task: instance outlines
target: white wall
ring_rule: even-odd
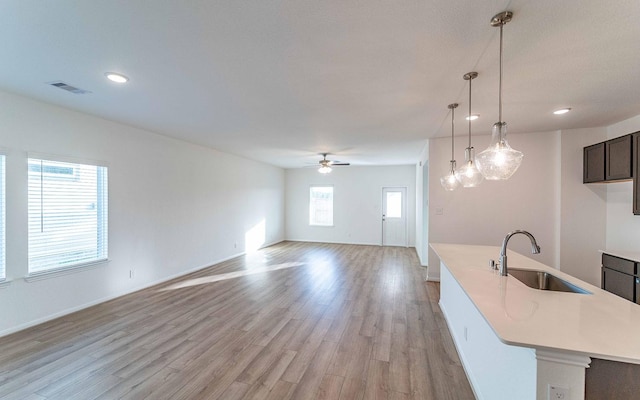
[[[559,188],[560,172],[560,132],[555,132],[508,135],[510,146],[524,153],[524,160],[517,172],[508,181],[485,181],[477,188],[459,188],[451,192],[445,191],[440,184],[440,177],[448,171],[450,156],[450,138],[430,139],[429,158],[429,241],[435,243],[453,243],[491,245],[499,246],[508,232],[517,229],[527,230],[533,234],[542,248],[542,253],[532,257],[550,266],[558,267],[560,196]],[[526,237],[519,235],[509,241],[509,248],[524,254],[530,253],[530,244]],[[430,248],[428,266],[428,279],[439,280],[439,259]],[[477,136],[472,140],[478,154],[489,145],[490,136]],[[466,145],[463,140],[457,140],[455,152],[460,163],[464,160],[463,156]]]
[[[428,266],[429,220],[428,206],[429,198],[429,189],[428,185],[429,179],[429,143],[427,142],[419,157],[419,161],[416,165],[416,249],[421,265]]]
[[[281,241],[284,237],[284,170],[120,124],[6,93],[0,93],[0,143],[7,154],[7,277],[11,282],[0,289],[0,335],[149,285],[189,271],[213,264],[243,252],[246,244],[245,235],[251,232],[265,244]],[[111,261],[98,267],[28,283],[21,278],[27,275],[27,223],[26,152],[33,152],[103,161],[109,166],[109,257]],[[130,270],[134,270],[134,278],[130,279]]]
[[[450,155],[450,138],[430,140],[429,162],[430,166],[429,231],[430,242],[499,245],[506,232],[518,228],[529,230],[535,235],[542,247],[542,254],[533,257],[544,263],[561,270],[599,287],[601,260],[599,250],[606,249],[637,251],[640,247],[640,217],[632,214],[632,183],[582,184],[583,162],[583,147],[640,130],[640,115],[608,127],[567,130],[560,132],[509,135],[510,144],[525,154],[523,164],[513,177],[505,182],[484,182],[480,187],[472,189],[458,189],[453,192],[444,192],[439,183],[439,177],[447,172]],[[510,242],[510,247],[526,255],[529,251],[527,240],[523,238],[518,243]],[[477,153],[486,147],[490,136],[473,137]],[[428,279],[439,279],[439,268],[429,268]],[[430,249],[428,266],[439,265],[439,260]],[[460,143],[455,149],[461,159],[465,147]],[[443,212],[442,216],[437,214],[439,207]]]
[[[600,286],[600,277],[601,257],[599,251],[605,247],[607,219],[606,215],[607,203],[607,184],[583,184],[583,147],[606,140],[606,128],[600,128],[584,129],[566,130],[562,132],[561,139],[562,162],[561,167],[561,213],[560,266],[563,271],[596,286]]]
[[[622,183],[612,183],[606,185],[607,193],[607,212],[606,249],[618,250],[640,251],[640,216],[633,215],[632,200],[633,200],[632,185],[631,181]],[[614,138],[635,132],[640,131],[640,115],[607,127],[607,134],[608,138]]]
[[[330,174],[319,174],[315,168],[291,169],[286,170],[286,236],[288,240],[381,245],[382,187],[407,187],[407,215],[409,236],[407,245],[415,247],[415,184],[416,180],[415,165],[404,166],[362,167],[355,166],[334,168]],[[310,185],[334,185],[334,227],[309,226],[309,189]]]

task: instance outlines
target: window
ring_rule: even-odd
[[[29,158],[28,163],[28,244],[29,274],[38,273],[78,266],[107,259],[108,242],[107,238],[108,222],[107,167]]]
[[[333,186],[312,186],[310,189],[310,214],[309,221],[310,225],[329,226],[333,226]]]
[[[6,278],[6,270],[5,243],[6,239],[5,232],[5,156],[0,153],[0,282]]]

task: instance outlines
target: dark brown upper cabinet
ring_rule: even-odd
[[[583,167],[583,183],[601,182],[605,180],[605,142],[585,147],[584,146],[583,155],[584,162]]]
[[[605,142],[605,181],[631,179],[632,177],[632,135],[627,135],[615,139],[609,140]]]
[[[640,215],[640,132],[633,133],[633,166],[632,170],[633,174],[633,213],[636,215]]]
[[[629,180],[633,179],[633,213],[640,216],[640,131],[634,133],[589,146],[583,148],[583,183],[613,182]]]
[[[629,134],[624,136],[589,146],[583,148],[583,154],[584,160],[583,169],[583,183],[591,183],[627,180],[632,178],[633,135]]]

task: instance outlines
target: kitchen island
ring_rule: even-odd
[[[636,305],[562,272],[514,252],[508,251],[509,268],[544,270],[584,290],[588,294],[546,291],[530,288],[511,276],[503,277],[489,267],[489,259],[498,259],[500,247],[447,244],[430,244],[441,260],[441,293],[440,304],[466,372],[478,399],[537,399],[560,398],[578,400],[585,398],[585,371],[593,358],[640,365],[640,341],[636,336],[640,329],[640,306]]]

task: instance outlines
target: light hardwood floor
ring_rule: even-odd
[[[420,267],[414,249],[387,247],[284,242],[253,254],[231,260],[173,281],[116,299],[0,339],[0,398],[5,399],[263,399],[277,400],[296,399],[438,399],[474,399],[438,305],[439,289],[438,284],[424,282],[424,269]]]

